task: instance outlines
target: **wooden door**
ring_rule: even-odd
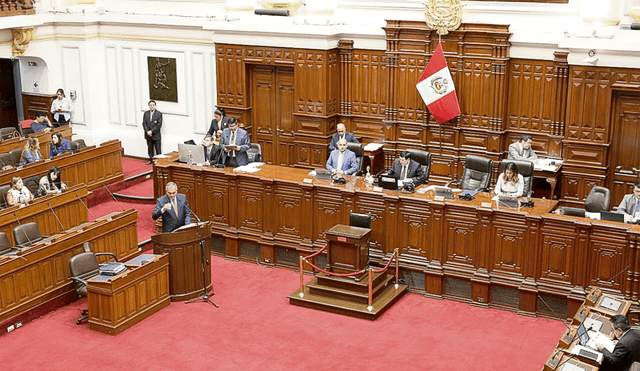
[[[294,90],[293,68],[262,66],[254,66],[251,70],[252,125],[255,129],[255,141],[261,145],[263,154],[263,161],[270,164],[275,164],[283,166],[292,166],[294,162],[294,129],[293,124]]]
[[[18,121],[13,73],[13,61],[6,59],[0,59],[0,81],[3,81],[0,85],[0,116],[2,120],[0,123],[0,127],[17,127]]]
[[[608,182],[608,188],[612,191],[611,206],[617,206],[625,194],[632,192],[633,185],[638,179],[640,172],[640,123],[640,95],[625,93],[617,93],[613,107],[614,111],[612,117],[613,124],[612,129],[612,138],[610,150]]]

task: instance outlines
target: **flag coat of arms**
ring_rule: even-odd
[[[437,48],[429,61],[418,82],[416,87],[422,98],[435,120],[440,124],[442,124],[456,117],[461,113],[452,77],[448,68],[446,62],[441,44],[438,44]]]

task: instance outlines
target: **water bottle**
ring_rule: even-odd
[[[192,153],[190,149],[188,155],[188,165],[192,165],[193,163]]]

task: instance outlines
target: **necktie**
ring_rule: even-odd
[[[402,172],[401,173],[400,180],[404,180],[406,177],[407,170],[407,166],[403,166]]]
[[[236,135],[235,131],[233,132],[232,132],[230,141],[230,145],[235,145],[235,133]],[[235,157],[235,151],[232,151],[231,153],[231,157]]]
[[[636,217],[640,211],[640,200],[636,199],[636,206],[635,210],[634,217]]]
[[[175,198],[172,201],[172,205],[177,218],[179,216],[178,214],[178,210]]]
[[[337,165],[336,170],[342,170],[342,166],[344,155],[344,153],[342,152],[340,152],[338,161]]]

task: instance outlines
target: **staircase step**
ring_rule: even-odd
[[[320,281],[312,281],[306,285],[312,294],[328,296],[329,297],[338,298],[354,302],[368,304],[368,286],[366,292],[355,291],[347,289],[323,285]],[[393,276],[385,275],[387,276],[380,280],[379,279],[377,285],[373,285],[372,294],[374,300],[382,293],[387,285],[391,284],[393,285],[395,279]]]
[[[363,293],[368,293],[368,273],[363,274],[360,278],[360,280],[356,280],[352,277],[340,277],[328,275],[319,272],[316,277],[320,285],[333,287]],[[374,287],[378,286],[387,276],[386,272],[381,273],[373,273],[372,283]]]

